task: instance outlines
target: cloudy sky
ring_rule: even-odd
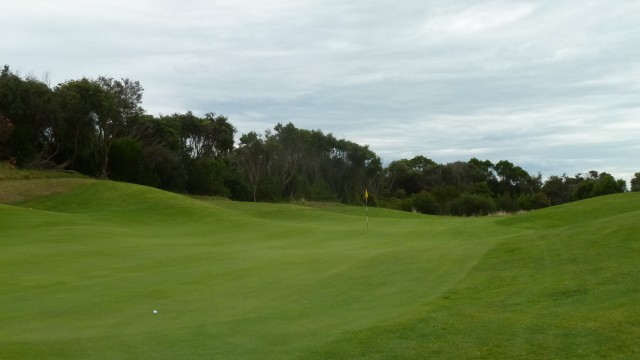
[[[52,86],[66,80],[103,75],[139,80],[145,88],[143,106],[153,115],[192,111],[198,114],[214,112],[228,116],[240,133],[269,129],[279,122],[292,122],[299,128],[320,129],[362,144],[368,144],[385,162],[422,155],[441,163],[478,157],[496,162],[505,158],[533,173],[542,172],[543,176],[583,173],[589,170],[607,171],[628,181],[640,166],[640,0],[571,0],[559,1],[411,0],[133,0],[83,1],[61,0],[0,0],[0,61],[24,75],[48,76]]]

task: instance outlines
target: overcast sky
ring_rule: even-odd
[[[386,162],[423,155],[438,162],[466,161],[473,157],[494,161],[509,160],[533,174],[541,171],[544,176],[583,173],[589,170],[607,171],[628,181],[640,168],[640,0],[493,1],[473,0],[181,0],[76,1],[66,0],[0,0],[0,61],[23,75],[48,76],[52,86],[67,80],[103,75],[140,81],[145,89],[143,107],[152,115],[191,111],[199,115],[210,112],[226,115],[239,132],[263,131],[279,123],[293,122],[298,128],[317,129],[369,146]]]

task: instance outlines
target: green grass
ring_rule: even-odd
[[[366,359],[633,358],[640,357],[640,259],[640,194],[619,194],[511,217],[445,218],[369,208],[369,229],[364,221],[364,208],[333,205],[258,204],[190,198],[144,187],[105,181],[95,181],[75,186],[72,190],[14,205],[0,205],[0,359],[202,359]]]

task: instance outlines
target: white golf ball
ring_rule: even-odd
[[[153,310],[153,313],[156,314],[159,312],[157,310]]]

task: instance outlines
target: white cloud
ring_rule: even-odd
[[[448,32],[465,34],[497,29],[513,23],[532,13],[535,8],[533,4],[494,3],[494,4],[475,5],[459,13],[454,14],[441,20],[443,23],[436,22],[436,26]]]
[[[0,43],[1,60],[23,73],[50,73],[53,83],[84,76],[106,75],[139,79],[145,88],[144,106],[153,114],[192,110],[200,113],[213,111],[227,115],[241,132],[271,128],[275,123],[290,121],[300,127],[319,129],[369,145],[387,161],[421,154],[439,161],[467,160],[473,156],[522,162],[527,170],[554,174],[582,172],[595,168],[621,176],[640,170],[637,152],[640,82],[640,47],[639,2],[581,1],[478,1],[304,0],[124,1],[32,0],[16,1],[0,0],[0,31],[6,35]]]

